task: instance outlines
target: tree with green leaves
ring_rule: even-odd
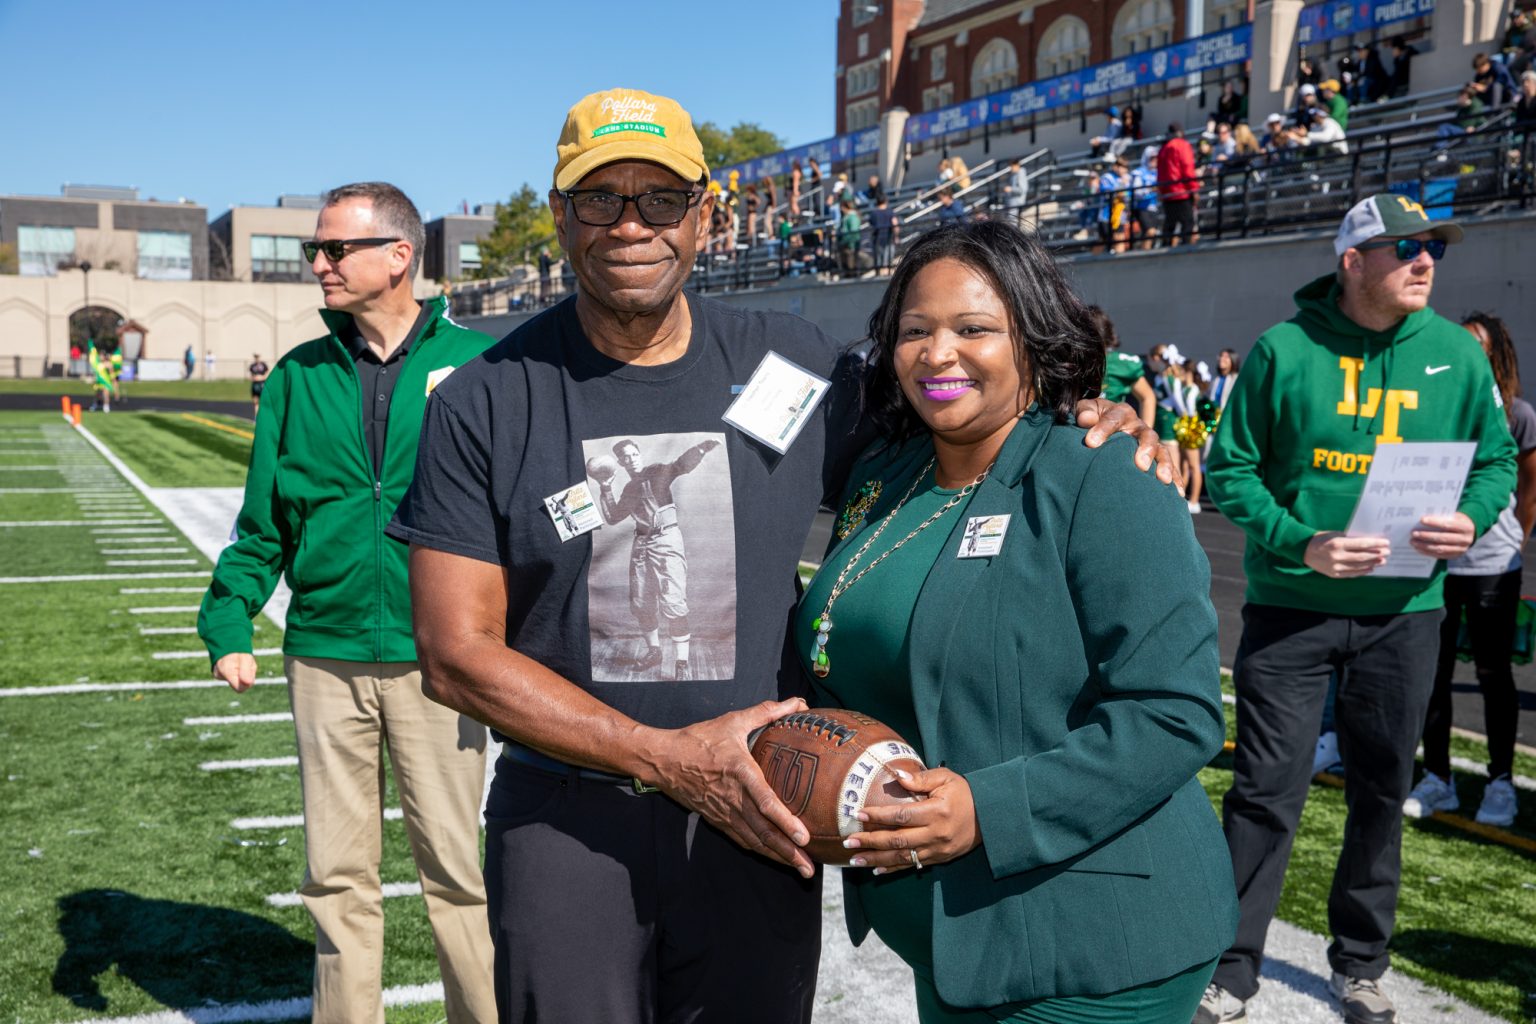
[[[703,148],[708,166],[713,169],[730,165],[783,150],[786,146],[778,136],[755,123],[742,122],[727,130],[707,121],[696,124],[696,130]]]
[[[15,245],[8,243],[0,243],[0,274],[17,274],[19,269],[19,262]]]
[[[547,245],[553,257],[558,258],[560,251],[555,235],[553,218],[543,196],[526,183],[504,203],[497,203],[490,233],[479,238],[481,266],[472,276],[485,279],[507,276],[514,267],[535,262],[539,248]]]

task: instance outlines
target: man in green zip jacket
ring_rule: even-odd
[[[217,677],[239,692],[253,685],[252,625],[282,576],[293,590],[283,645],[298,744],[305,822],[306,874],[300,893],[317,929],[313,1021],[382,1022],[381,753],[386,743],[437,950],[450,1022],[491,1021],[495,1015],[485,891],[479,866],[478,817],[484,781],[486,735],[484,727],[424,697],[412,635],[405,549],[382,534],[412,478],[423,411],[434,387],[493,341],[450,320],[443,297],[419,304],[411,291],[424,242],[424,227],[412,201],[390,184],[361,182],[329,191],[305,253],[324,292],[326,336],[298,345],[276,364],[264,386],[236,540],[221,554],[198,618]]]
[[[1418,203],[1383,193],[1360,202],[1346,214],[1335,241],[1338,269],[1298,290],[1296,316],[1260,337],[1231,393],[1206,478],[1219,509],[1246,532],[1244,629],[1234,667],[1238,720],[1233,783],[1224,800],[1224,825],[1240,899],[1239,936],[1220,962],[1196,1022],[1243,1021],[1246,1001],[1257,992],[1265,935],[1277,905],[1296,828],[1307,794],[1314,749],[1331,674],[1340,673],[1335,712],[1346,783],[1347,819],[1329,902],[1331,987],[1349,1024],[1390,1024],[1396,1011],[1378,981],[1386,970],[1399,884],[1402,812],[1435,671],[1445,562],[1465,551],[1507,504],[1515,482],[1515,449],[1488,363],[1472,336],[1428,307],[1436,262],[1464,233],[1451,222],[1431,222]],[[1455,513],[1420,519],[1411,547],[1437,561],[1427,578],[1378,574],[1391,552],[1386,538],[1345,536],[1373,458],[1387,446],[1402,441],[1476,441],[1475,455]]]

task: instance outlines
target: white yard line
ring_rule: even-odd
[[[144,607],[130,607],[127,613],[136,615],[149,614],[194,613],[200,612],[200,606],[148,606]],[[189,588],[185,591],[178,588],[175,592],[201,592],[200,590],[194,591]],[[125,590],[121,593],[138,593],[147,591],[133,591]]]
[[[136,567],[159,566],[186,566],[199,564],[197,559],[108,559],[104,563],[110,567]]]
[[[183,725],[189,726],[208,725],[223,725],[291,722],[293,718],[292,712],[273,712],[218,716],[198,716],[183,718]]]
[[[230,827],[239,830],[277,829],[302,827],[304,823],[302,814],[298,815],[236,818],[230,822]],[[403,821],[403,809],[397,808],[385,808],[383,815],[384,821]]]
[[[1474,761],[1470,759],[1453,756],[1450,760],[1452,768],[1465,773],[1486,778],[1488,774],[1486,763]],[[1529,791],[1536,791],[1536,779],[1521,775],[1512,775],[1513,785],[1517,788]]]
[[[0,521],[0,528],[43,527],[92,526],[102,526],[112,523],[118,524],[151,521],[139,516],[134,518],[114,518],[101,521],[83,519],[73,520],[39,520],[17,521]]]
[[[173,543],[175,538],[164,535],[166,531],[162,529],[159,535],[139,536],[122,536],[115,533],[108,535],[94,536],[93,541],[99,545],[122,544],[138,544]]]
[[[422,889],[419,882],[405,882],[401,883],[385,883],[380,886],[382,898],[387,899],[422,895]],[[297,907],[302,905],[302,898],[297,892],[271,894],[265,897],[266,904],[272,907],[279,908]]]
[[[76,582],[88,582],[145,579],[198,578],[208,579],[210,573],[206,571],[200,572],[160,572],[87,574],[44,576],[0,577],[0,584],[30,584]]]
[[[136,588],[130,587],[128,588],[119,588],[119,593],[127,595],[154,594],[204,594],[207,588],[197,587],[158,587]]]
[[[200,763],[198,767],[206,772],[233,770],[243,770],[280,767],[295,767],[299,764],[297,756],[290,755],[281,757],[240,759],[234,760],[217,760]]]
[[[106,556],[135,555],[183,554],[190,552],[188,548],[181,546],[179,547],[149,548],[99,549],[99,554]],[[177,562],[167,562],[162,564],[195,564],[195,560]]]
[[[154,660],[177,660],[203,658],[208,656],[205,651],[199,650],[197,651],[180,651],[156,652],[151,655]],[[260,648],[252,652],[254,657],[274,656],[283,654],[281,648]]]
[[[311,1016],[312,1002],[309,997],[296,997],[288,999],[253,1003],[238,1003],[182,1010],[168,1010],[140,1015],[93,1019],[93,1024],[238,1024],[253,1022],[307,1019]],[[441,982],[422,985],[392,987],[383,991],[384,1006],[410,1006],[443,1001],[445,995]]]
[[[0,488],[0,494],[77,494],[81,493],[79,488],[71,487],[47,488],[26,488]]]
[[[166,534],[170,532],[169,528],[164,526],[148,526],[144,527],[125,527],[95,528],[88,532],[94,535],[152,534]],[[167,539],[162,537],[149,537],[145,540],[156,540]],[[100,538],[102,542],[108,542],[112,538]]]
[[[170,690],[184,690],[226,688],[228,684],[223,680],[210,679],[161,682],[79,683],[6,688],[0,688],[0,698],[25,697],[40,697],[83,694]],[[257,677],[254,685],[286,685],[285,677]]]
[[[140,627],[138,631],[140,636],[175,635],[194,635],[198,633],[196,627]]]

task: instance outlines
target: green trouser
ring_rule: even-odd
[[[1055,997],[979,1010],[958,1009],[943,1003],[929,978],[918,972],[915,977],[918,1014],[921,1024],[1105,1024],[1188,1024],[1217,965],[1214,959],[1166,979],[1104,995]]]

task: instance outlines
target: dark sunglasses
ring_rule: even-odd
[[[621,220],[626,204],[633,202],[642,221],[651,227],[673,226],[681,222],[702,193],[694,190],[662,189],[644,192],[637,195],[627,195],[601,190],[566,190],[560,193],[570,204],[578,221],[589,226],[611,226]]]
[[[1444,258],[1447,248],[1447,242],[1442,239],[1421,240],[1410,238],[1399,239],[1365,244],[1355,247],[1362,250],[1391,247],[1395,247],[1397,259],[1406,262],[1414,260],[1422,252],[1426,250],[1434,262]]]
[[[400,238],[357,238],[353,239],[335,239],[320,241],[306,241],[300,245],[306,261],[312,263],[322,251],[331,263],[337,263],[346,256],[349,247],[382,245],[402,241]]]

